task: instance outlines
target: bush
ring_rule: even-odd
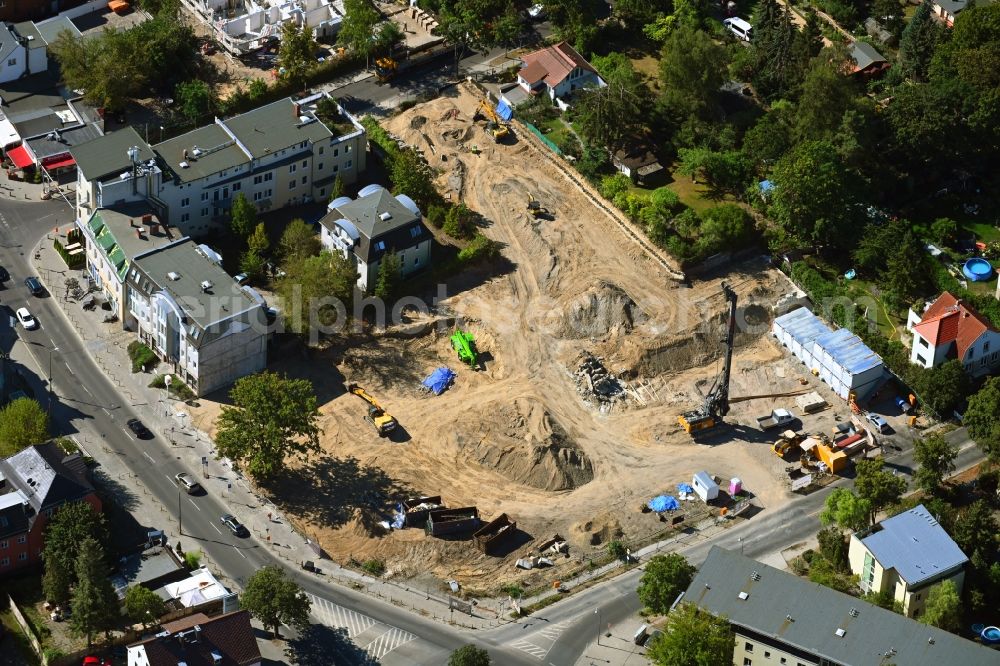
[[[448,208],[443,227],[444,232],[453,238],[460,239],[471,239],[475,233],[475,214],[462,203]]]
[[[199,569],[201,557],[201,551],[191,551],[184,554],[184,560],[187,567],[191,570]]]
[[[53,243],[54,248],[66,264],[69,269],[74,270],[79,270],[84,268],[86,260],[86,257],[85,253],[80,253],[75,255],[71,255],[67,252],[62,244],[58,240],[54,240]]]
[[[151,349],[140,341],[134,341],[127,346],[127,352],[131,360],[133,373],[148,371],[155,367],[159,363],[159,359]]]
[[[617,540],[613,540],[608,543],[607,549],[610,556],[617,560],[625,561],[627,555],[627,549],[623,541]]]
[[[370,575],[377,577],[381,577],[386,571],[385,563],[381,560],[373,558],[374,559],[369,559],[363,562],[361,569]]]
[[[494,258],[499,255],[501,247],[500,243],[490,239],[477,231],[470,243],[458,253],[458,259],[460,263],[467,264],[473,263]]]
[[[426,214],[426,218],[429,223],[436,228],[441,228],[446,220],[447,209],[444,205],[433,204],[428,207]]]

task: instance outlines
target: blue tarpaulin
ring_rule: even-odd
[[[694,491],[693,487],[686,483],[679,483],[678,486],[678,491],[682,493],[693,493]]]
[[[441,367],[436,370],[422,382],[424,386],[433,391],[435,395],[439,395],[446,390],[455,377],[455,373],[446,367]]]
[[[496,113],[502,120],[506,121],[510,121],[513,115],[513,111],[511,107],[504,101],[502,100],[497,103],[496,109]]]
[[[655,512],[660,513],[675,510],[679,507],[678,501],[673,496],[661,495],[649,500],[648,507]]]

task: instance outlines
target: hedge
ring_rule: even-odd
[[[86,263],[86,256],[83,252],[75,255],[70,255],[59,241],[54,239],[53,244],[56,251],[64,261],[69,269],[74,270],[79,270],[84,268]]]
[[[140,341],[133,341],[127,346],[127,351],[132,364],[132,372],[136,373],[149,370],[154,367],[159,363],[159,359],[151,349]]]

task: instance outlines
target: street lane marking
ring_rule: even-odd
[[[395,627],[391,627],[390,629],[382,634],[363,648],[366,652],[376,660],[380,660],[387,654],[393,650],[403,645],[416,639],[415,635]]]
[[[340,606],[320,597],[307,593],[311,603],[311,614],[322,624],[327,626],[344,628],[347,632],[349,637],[352,638],[375,625],[376,621],[372,618],[352,610]]]
[[[234,545],[234,548],[239,555],[245,559],[247,559],[246,555],[242,553],[242,552],[238,547]]]
[[[540,660],[544,659],[548,652],[549,651],[525,640],[520,640],[510,644],[513,647],[532,656],[533,656]]]
[[[142,451],[143,455],[147,457],[150,461],[151,462],[155,464],[155,459],[150,456],[146,451]]]
[[[192,499],[188,498],[190,503],[200,512],[202,511],[201,509]]]
[[[211,526],[221,535],[222,533],[220,529],[213,523],[210,523]]]

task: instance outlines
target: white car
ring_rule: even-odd
[[[890,427],[886,419],[880,415],[869,412],[866,417],[869,422],[877,429],[879,433],[886,433],[890,428]]]
[[[27,308],[21,307],[16,312],[17,319],[26,330],[35,330],[38,326],[37,320],[33,317]]]

